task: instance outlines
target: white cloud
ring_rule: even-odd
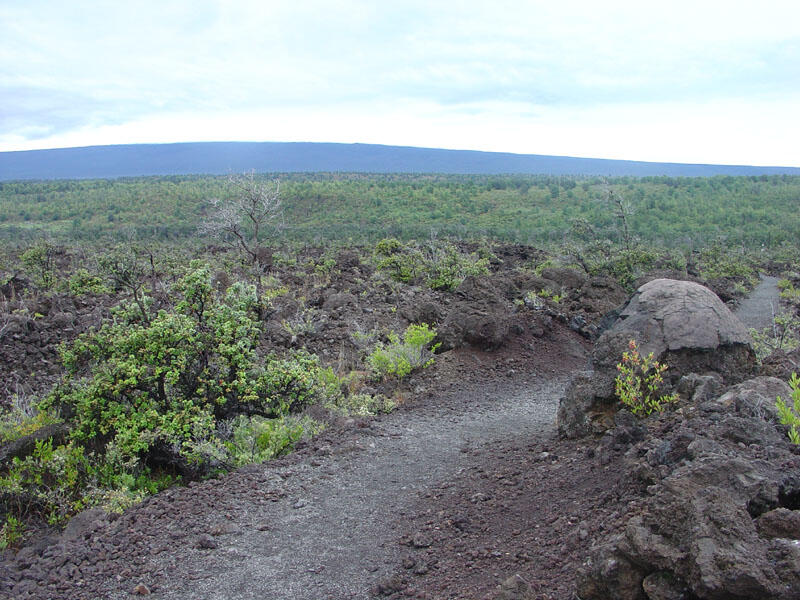
[[[105,143],[239,139],[360,142],[660,160],[800,165],[800,156],[786,140],[797,137],[795,109],[800,92],[800,4],[780,1],[751,4],[696,0],[657,4],[636,2],[465,2],[456,10],[451,2],[338,2],[308,1],[86,2],[57,3],[40,0],[6,0],[0,8],[0,95],[0,150]]]

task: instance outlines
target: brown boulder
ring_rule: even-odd
[[[800,540],[800,510],[790,510],[784,507],[783,506],[763,514],[756,521],[756,528],[761,536],[769,539],[780,538],[794,540]]]
[[[744,326],[711,290],[694,282],[663,279],[656,279],[640,287],[622,311],[609,334],[624,334],[638,341],[642,354],[654,353],[656,359],[665,362],[678,373],[713,371],[720,373],[726,381],[735,382],[741,381],[754,372],[756,363],[749,333]]]
[[[617,367],[631,339],[636,339],[641,355],[653,354],[655,359],[669,367],[665,378],[669,387],[676,384],[684,374],[716,372],[724,383],[738,383],[755,370],[755,356],[747,330],[713,292],[694,282],[658,279],[641,286],[621,311],[614,325],[599,338],[592,353],[592,375],[579,377],[568,389],[559,406],[557,424],[560,435],[571,438],[604,431],[613,420],[613,413],[621,405],[615,400],[614,381],[617,375]]]

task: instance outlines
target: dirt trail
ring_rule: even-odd
[[[752,292],[742,300],[734,312],[746,327],[761,330],[771,326],[774,317],[779,311],[779,291],[777,287],[778,277],[762,275],[760,282]]]
[[[263,506],[244,506],[227,522],[233,534],[218,536],[219,548],[190,555],[158,591],[157,598],[205,599],[290,598],[300,599],[345,598],[370,598],[370,589],[398,563],[397,534],[388,525],[427,488],[459,473],[470,458],[465,450],[492,444],[510,435],[525,440],[552,428],[556,402],[567,380],[561,376],[553,381],[522,380],[489,385],[458,405],[448,402],[412,413],[390,415],[373,424],[360,439],[353,440],[345,452],[302,463],[276,473],[288,495],[280,501]],[[197,569],[205,571],[200,581],[188,578]],[[258,531],[262,524],[269,524],[268,531]]]
[[[502,453],[502,440],[534,442],[552,434],[556,406],[571,373],[586,366],[587,341],[560,324],[544,338],[522,338],[494,353],[470,351],[448,353],[414,379],[410,402],[395,412],[378,418],[338,423],[296,453],[270,463],[246,467],[223,477],[164,491],[112,520],[96,522],[78,539],[64,539],[47,547],[40,557],[23,553],[0,574],[11,586],[0,585],[0,598],[128,599],[137,588],[154,598],[207,599],[287,598],[312,599],[370,598],[376,585],[395,571],[404,551],[397,543],[405,518],[417,515],[417,505],[435,489],[448,485],[475,464],[475,453]]]

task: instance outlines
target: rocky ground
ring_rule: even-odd
[[[448,489],[484,515],[456,519],[464,532],[483,530],[482,520],[492,511],[502,511],[507,501],[524,496],[530,484],[538,489],[536,503],[546,507],[551,517],[543,529],[552,529],[552,545],[578,513],[577,503],[568,514],[561,511],[564,487],[544,486],[513,468],[513,457],[530,459],[541,467],[570,469],[570,454],[547,453],[543,446],[552,435],[556,403],[571,371],[585,367],[587,341],[562,325],[543,338],[523,337],[493,353],[459,350],[443,356],[436,368],[414,381],[419,395],[394,413],[372,420],[340,422],[292,456],[218,479],[164,492],[110,522],[106,516],[72,526],[60,539],[42,539],[39,547],[27,548],[3,564],[8,598],[122,598],[138,590],[162,598],[367,598],[403,587],[393,571],[414,562],[407,572],[412,579],[441,570],[456,554],[432,551],[441,540],[426,522],[442,515],[428,513]],[[474,546],[476,565],[498,550],[487,540]],[[504,555],[498,577],[516,562],[537,560]],[[516,455],[508,454],[512,430]],[[511,529],[527,529],[520,520]],[[499,533],[504,539],[510,532],[504,528]],[[452,597],[465,597],[463,588]]]
[[[6,553],[0,566],[0,598],[125,598],[136,594],[159,598],[424,598],[573,599],[587,576],[587,563],[597,559],[598,548],[648,510],[649,491],[655,480],[632,472],[631,457],[654,450],[622,424],[604,438],[561,439],[556,432],[554,415],[571,376],[589,367],[591,324],[619,301],[619,290],[604,281],[563,281],[567,274],[551,273],[544,283],[584,291],[571,297],[575,305],[511,318],[511,296],[543,283],[503,277],[491,284],[470,283],[446,301],[430,291],[387,289],[381,301],[396,308],[390,314],[434,308],[442,325],[474,320],[470,330],[484,332],[465,346],[460,328],[448,327],[457,348],[440,356],[435,367],[416,375],[407,386],[406,401],[396,412],[373,419],[340,419],[297,452],[272,463],[245,468],[221,478],[165,491],[118,517],[92,513],[82,515],[63,533],[42,537],[18,553]],[[316,343],[328,351],[357,310],[350,285],[313,301],[327,316]],[[684,430],[655,419],[651,428],[668,441]],[[789,469],[798,470],[790,455],[780,454]],[[754,461],[764,449],[750,448]]]

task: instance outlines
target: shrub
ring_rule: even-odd
[[[778,282],[778,286],[780,289],[780,297],[789,304],[795,307],[800,307],[800,290],[794,287],[793,283],[787,279],[783,279]]]
[[[82,335],[72,345],[61,348],[67,374],[65,381],[44,401],[43,406],[61,406],[74,415],[73,439],[85,446],[101,449],[110,444],[123,464],[131,465],[156,455],[172,455],[171,461],[187,466],[195,444],[213,434],[217,419],[244,412],[266,416],[277,416],[305,405],[314,397],[316,372],[319,368],[317,358],[301,351],[286,358],[272,356],[261,366],[255,354],[260,325],[254,313],[257,298],[254,286],[238,282],[229,287],[222,298],[215,297],[207,265],[194,264],[192,270],[174,286],[180,297],[172,311],[162,310],[147,323],[136,321],[137,311],[121,311],[99,330]]]
[[[73,443],[54,447],[51,440],[37,441],[34,452],[23,459],[15,457],[6,475],[0,478],[0,496],[13,515],[24,516],[30,513],[42,514],[51,525],[59,524],[91,503],[87,491],[93,478],[93,471],[86,455],[81,447]]]
[[[72,295],[79,296],[89,294],[100,294],[108,292],[102,278],[95,275],[91,275],[86,269],[82,268],[76,271],[70,278],[68,284],[69,290]]]
[[[375,254],[381,256],[390,256],[400,250],[404,246],[401,242],[395,238],[382,238],[376,245],[375,250]]]
[[[788,436],[793,444],[800,445],[800,432],[797,431],[800,426],[800,378],[797,373],[793,373],[789,383],[792,390],[792,405],[788,404],[779,397],[777,398],[776,403],[779,415],[780,421],[783,425],[789,426]]]
[[[268,419],[258,416],[239,415],[232,420],[228,426],[230,433],[223,437],[223,443],[228,455],[231,466],[242,466],[247,464],[260,463],[289,452],[299,440],[308,435],[318,432],[322,428],[311,419],[287,416],[276,419]]]
[[[19,411],[14,405],[0,415],[0,443],[7,443],[33,433],[46,426],[60,422],[60,419],[50,412],[40,411],[32,415],[29,415]]]
[[[264,460],[288,451],[301,436],[318,431],[314,422],[289,415],[315,401],[328,401],[341,395],[340,383],[331,370],[322,368],[317,357],[303,350],[283,356],[270,355],[261,361],[255,352],[261,325],[253,312],[258,300],[254,284],[233,283],[222,296],[213,290],[208,266],[193,262],[192,269],[173,286],[178,296],[172,309],[163,309],[144,322],[139,306],[132,302],[115,310],[113,320],[60,348],[66,372],[62,381],[39,405],[39,415],[9,416],[0,431],[5,438],[49,422],[58,408],[72,426],[69,442],[56,447],[51,439],[38,443],[34,453],[23,460],[16,459],[0,481],[0,502],[15,518],[37,513],[52,523],[60,523],[88,505],[101,504],[112,510],[121,510],[180,479],[179,474],[197,476],[249,462]],[[243,450],[250,443],[249,455]]]
[[[634,415],[641,416],[646,416],[655,411],[660,412],[664,409],[663,405],[677,400],[677,394],[668,395],[660,393],[663,383],[663,373],[667,370],[667,366],[655,361],[653,352],[643,358],[639,353],[636,341],[632,339],[629,343],[629,350],[623,353],[622,362],[617,365],[618,375],[615,380],[615,387],[616,395],[625,406],[629,408]]]
[[[453,244],[447,244],[443,247],[433,249],[427,264],[427,285],[433,290],[454,290],[468,276],[488,275],[489,257],[480,257],[474,253],[468,255],[462,254]]]
[[[376,257],[378,257],[376,268],[380,271],[386,272],[393,280],[404,283],[409,283],[422,276],[425,271],[425,261],[421,252],[415,248],[405,247],[396,240],[382,240],[376,248]]]
[[[396,332],[390,332],[388,336],[388,344],[379,342],[373,350],[367,357],[367,362],[376,378],[385,378],[389,376],[404,377],[417,368],[426,368],[434,362],[433,354],[440,344],[435,344],[429,347],[436,335],[435,329],[429,327],[426,323],[409,325],[403,334],[402,340]]]
[[[700,251],[699,258],[701,274],[707,279],[728,278],[737,278],[746,282],[752,287],[758,279],[756,270],[753,265],[753,260],[745,254],[731,249],[719,241],[715,241],[712,245]]]
[[[317,356],[309,353],[304,349],[290,353],[287,357],[269,356],[264,367],[257,380],[256,387],[266,398],[269,408],[267,414],[278,416],[299,410],[315,401],[323,399],[329,392],[325,385],[323,373],[327,371],[321,367]]]
[[[800,319],[788,313],[781,313],[773,318],[773,326],[760,331],[751,328],[750,332],[757,358],[762,360],[777,349],[789,352],[800,346]]]
[[[38,285],[45,289],[49,289],[55,284],[55,247],[48,242],[42,241],[29,248],[19,257],[23,264],[31,274]]]
[[[22,522],[13,516],[8,516],[6,521],[0,529],[0,550],[16,546],[17,544],[21,542],[24,536],[24,526]]]
[[[427,286],[435,290],[454,290],[468,276],[484,275],[489,273],[488,267],[493,254],[484,249],[480,255],[476,253],[464,254],[455,245],[448,243],[435,245],[431,244],[423,250],[411,245],[404,245],[394,238],[380,240],[376,247],[375,254],[377,258],[376,269],[385,272],[397,282],[410,283],[418,279],[424,279]]]

